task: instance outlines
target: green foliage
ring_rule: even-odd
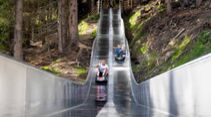
[[[138,10],[129,18],[130,28],[132,28],[136,25],[138,17],[142,15],[141,14],[140,10]]]
[[[10,0],[0,0],[0,51],[3,52],[7,51],[8,49],[8,45],[4,44],[7,43],[8,43],[9,39],[11,38],[10,36],[12,24],[14,20],[13,13],[12,14],[13,8],[14,7],[12,1]]]
[[[158,11],[161,12],[165,11],[165,5],[163,4],[159,4],[157,7]]]
[[[99,14],[95,14],[97,15],[89,15],[87,19],[86,20],[88,21],[97,22],[99,18]]]
[[[59,70],[56,68],[51,67],[47,66],[43,66],[42,68],[41,66],[41,69],[54,74],[59,75],[61,74]]]
[[[172,58],[174,62],[181,54],[182,54],[189,43],[191,39],[189,36],[185,36],[185,37],[179,46],[178,46],[174,55]]]
[[[99,15],[91,15],[89,16],[85,19],[81,20],[81,21],[78,26],[79,31],[79,35],[86,35],[86,34],[90,35],[93,40],[96,36],[97,32],[97,27],[93,25],[93,23],[98,21],[99,17]]]
[[[97,29],[95,29],[91,34],[91,38],[94,39],[96,37],[97,33]]]
[[[79,31],[80,36],[81,35],[85,34],[89,27],[89,24],[87,22],[83,21],[82,20],[78,27]]]
[[[198,36],[196,40],[196,41],[188,52],[177,60],[176,62],[175,60],[174,66],[176,67],[185,63],[192,60],[197,58],[201,56],[211,52],[211,29],[207,29],[207,30],[201,32]]]
[[[140,49],[140,51],[142,54],[146,54],[147,53],[149,49],[149,45],[146,43],[144,43]]]
[[[77,76],[83,75],[87,73],[87,69],[82,67],[78,67],[77,66],[76,71]]]

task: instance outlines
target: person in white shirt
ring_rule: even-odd
[[[108,75],[108,69],[109,71],[108,65],[107,65],[105,60],[101,60],[99,64],[97,65],[98,69],[98,74],[96,75],[100,76],[104,76]]]

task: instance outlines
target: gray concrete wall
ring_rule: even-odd
[[[80,84],[74,83],[68,80],[60,78],[51,74],[37,69],[16,61],[8,58],[4,56],[0,56],[0,117],[19,117],[28,116],[26,117],[46,115],[81,104],[84,102],[88,95],[91,82],[89,78],[85,84]]]
[[[145,106],[151,107],[158,110],[169,113],[169,114],[177,116],[194,117],[192,116],[203,117],[211,117],[211,110],[210,112],[211,105],[211,92],[209,91],[211,88],[211,61],[211,54],[203,57],[172,70],[157,76],[151,79],[140,84],[139,85],[135,83],[133,88],[134,92],[139,92],[137,93],[133,93],[138,103]]]
[[[25,65],[21,65],[15,61],[10,60],[5,57],[1,56],[0,57],[0,115],[1,117],[10,116],[16,116],[20,117],[24,115],[25,109],[25,105],[26,95],[25,97],[26,91],[26,81],[27,77],[26,76],[27,68]]]

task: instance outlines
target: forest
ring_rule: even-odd
[[[97,24],[99,17],[100,8],[117,8],[121,6],[123,13],[122,15],[125,21],[126,35],[130,44],[130,49],[132,54],[133,70],[138,81],[140,82],[183,64],[198,57],[211,52],[211,0],[0,0],[0,52],[7,55],[12,56],[19,61],[23,61],[39,68],[69,79],[82,82],[86,79],[91,51],[92,43],[95,38],[97,30]]]

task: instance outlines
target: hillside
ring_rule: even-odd
[[[92,43],[96,35],[97,27],[97,23],[99,16],[100,15],[91,15],[83,19],[81,19],[78,25],[79,33],[79,46],[77,49],[73,50],[70,53],[70,50],[65,51],[65,53],[60,53],[57,49],[57,42],[58,38],[57,33],[56,33],[46,36],[46,40],[51,40],[50,42],[46,43],[42,43],[42,41],[40,41],[32,43],[30,47],[25,49],[24,54],[25,52],[25,58],[26,62],[43,70],[50,72],[59,76],[64,77],[68,79],[80,82],[82,82],[86,80],[87,74],[89,67],[90,57],[91,53]]]
[[[132,55],[133,65],[133,71],[138,81],[140,82],[147,79],[171,69],[211,52],[211,4],[209,0],[203,2],[199,9],[194,6],[183,8],[179,6],[175,3],[175,6],[172,13],[168,14],[165,11],[165,5],[161,3],[156,1],[150,2],[147,4],[139,6],[127,17],[125,17],[126,27],[127,36],[130,42]]]

